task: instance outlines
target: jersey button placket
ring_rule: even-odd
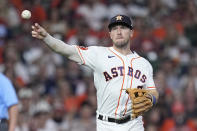
[[[131,59],[130,55],[129,57],[128,55],[125,60],[126,71],[125,74],[125,84],[124,89],[129,88],[130,88],[131,80],[132,80],[132,76],[131,76],[127,73],[129,73],[129,67],[131,67],[132,68],[130,63]],[[125,110],[129,110],[125,108],[128,108],[124,106],[127,105],[127,103],[126,105],[128,98],[128,94],[127,96],[126,92],[122,92],[126,94],[123,94],[124,98],[124,101],[122,101],[122,108],[123,114],[121,115],[125,115]]]
[[[125,82],[123,86],[123,89],[124,89],[128,88],[129,84],[128,86],[129,80],[129,78],[127,74],[128,74],[128,67],[129,65],[127,56],[124,56],[123,58],[125,65],[124,70]],[[123,90],[122,93],[122,97],[120,105],[121,105],[120,111],[121,109],[121,114],[120,115],[122,116],[124,112],[125,105],[127,98],[126,96],[125,98],[125,94],[127,96],[125,91]]]

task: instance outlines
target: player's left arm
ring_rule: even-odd
[[[157,89],[150,89],[152,90],[148,90],[148,94],[152,95],[149,97],[151,97],[150,100],[151,98],[154,106],[158,101],[159,97],[159,93],[158,93]]]
[[[148,67],[147,66],[148,71],[148,80],[146,84],[147,84],[148,91],[147,89],[148,94],[151,94],[148,96],[152,97],[150,98],[152,101],[154,106],[158,101],[159,97],[159,92],[158,92],[154,82],[153,75],[153,70],[152,66],[148,61],[148,65],[147,63]]]

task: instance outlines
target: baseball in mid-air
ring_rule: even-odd
[[[23,10],[21,14],[21,17],[24,19],[30,19],[31,17],[31,12],[28,10]]]

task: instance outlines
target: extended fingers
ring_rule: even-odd
[[[41,26],[37,23],[35,23],[36,28],[37,27],[39,27]]]
[[[41,36],[43,35],[41,35],[36,31],[32,31],[31,33],[33,38],[34,37],[40,39],[44,38]]]
[[[37,23],[36,23],[30,27],[32,27],[32,33],[31,31],[32,37],[34,37],[40,39],[44,39],[42,38],[46,37],[47,33],[43,27],[42,27]]]
[[[35,31],[36,31],[36,29],[34,25],[32,25],[32,30]]]
[[[32,29],[35,30],[42,29],[42,28],[38,23],[34,23],[36,24],[32,25]]]
[[[37,23],[34,24],[37,29],[41,29],[42,27]]]
[[[41,31],[42,33],[42,28],[34,25],[32,25],[32,30],[40,33]]]
[[[30,32],[32,33],[32,37],[34,34],[34,36],[39,34],[35,31]]]

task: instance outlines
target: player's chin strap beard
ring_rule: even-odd
[[[129,43],[129,41],[119,44],[117,43],[114,43],[114,46],[120,49],[126,49]]]
[[[119,48],[120,49],[126,49],[129,44],[130,40],[129,39],[126,41],[124,41],[120,43],[113,41],[115,47]]]

